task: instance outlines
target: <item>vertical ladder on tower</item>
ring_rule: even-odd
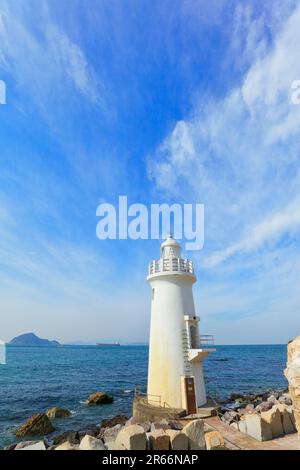
[[[186,328],[183,328],[182,333],[182,346],[184,365],[184,372],[185,376],[190,376],[191,374],[191,368],[189,360],[189,342],[188,333]]]

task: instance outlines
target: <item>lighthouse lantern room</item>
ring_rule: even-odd
[[[181,258],[181,247],[170,234],[166,241],[162,242],[160,259],[150,262],[147,280],[151,288],[151,321],[147,395],[149,403],[157,403],[161,406],[165,406],[184,411],[188,414],[196,413],[198,408],[207,402],[202,363],[209,353],[215,350],[207,346],[207,342],[213,344],[213,337],[205,336],[206,347],[201,345],[201,337],[199,333],[199,318],[196,314],[195,310],[192,287],[196,280],[193,264],[190,260]]]

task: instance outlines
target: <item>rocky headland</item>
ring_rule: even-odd
[[[8,344],[14,346],[30,346],[49,347],[56,347],[60,346],[60,343],[54,340],[43,339],[38,337],[38,336],[31,332],[32,333],[28,333],[20,335],[12,339]]]

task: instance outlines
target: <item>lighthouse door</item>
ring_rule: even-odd
[[[186,400],[187,406],[187,410],[188,414],[195,414],[197,411],[196,405],[195,386],[194,381],[194,377],[186,377],[185,380]]]

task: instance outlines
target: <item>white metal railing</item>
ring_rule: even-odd
[[[212,335],[200,335],[200,348],[205,347],[210,347],[214,346],[214,336]]]
[[[192,274],[194,274],[194,270],[192,261],[186,259],[178,258],[164,258],[157,260],[153,260],[149,265],[149,275],[162,272],[182,272]]]

